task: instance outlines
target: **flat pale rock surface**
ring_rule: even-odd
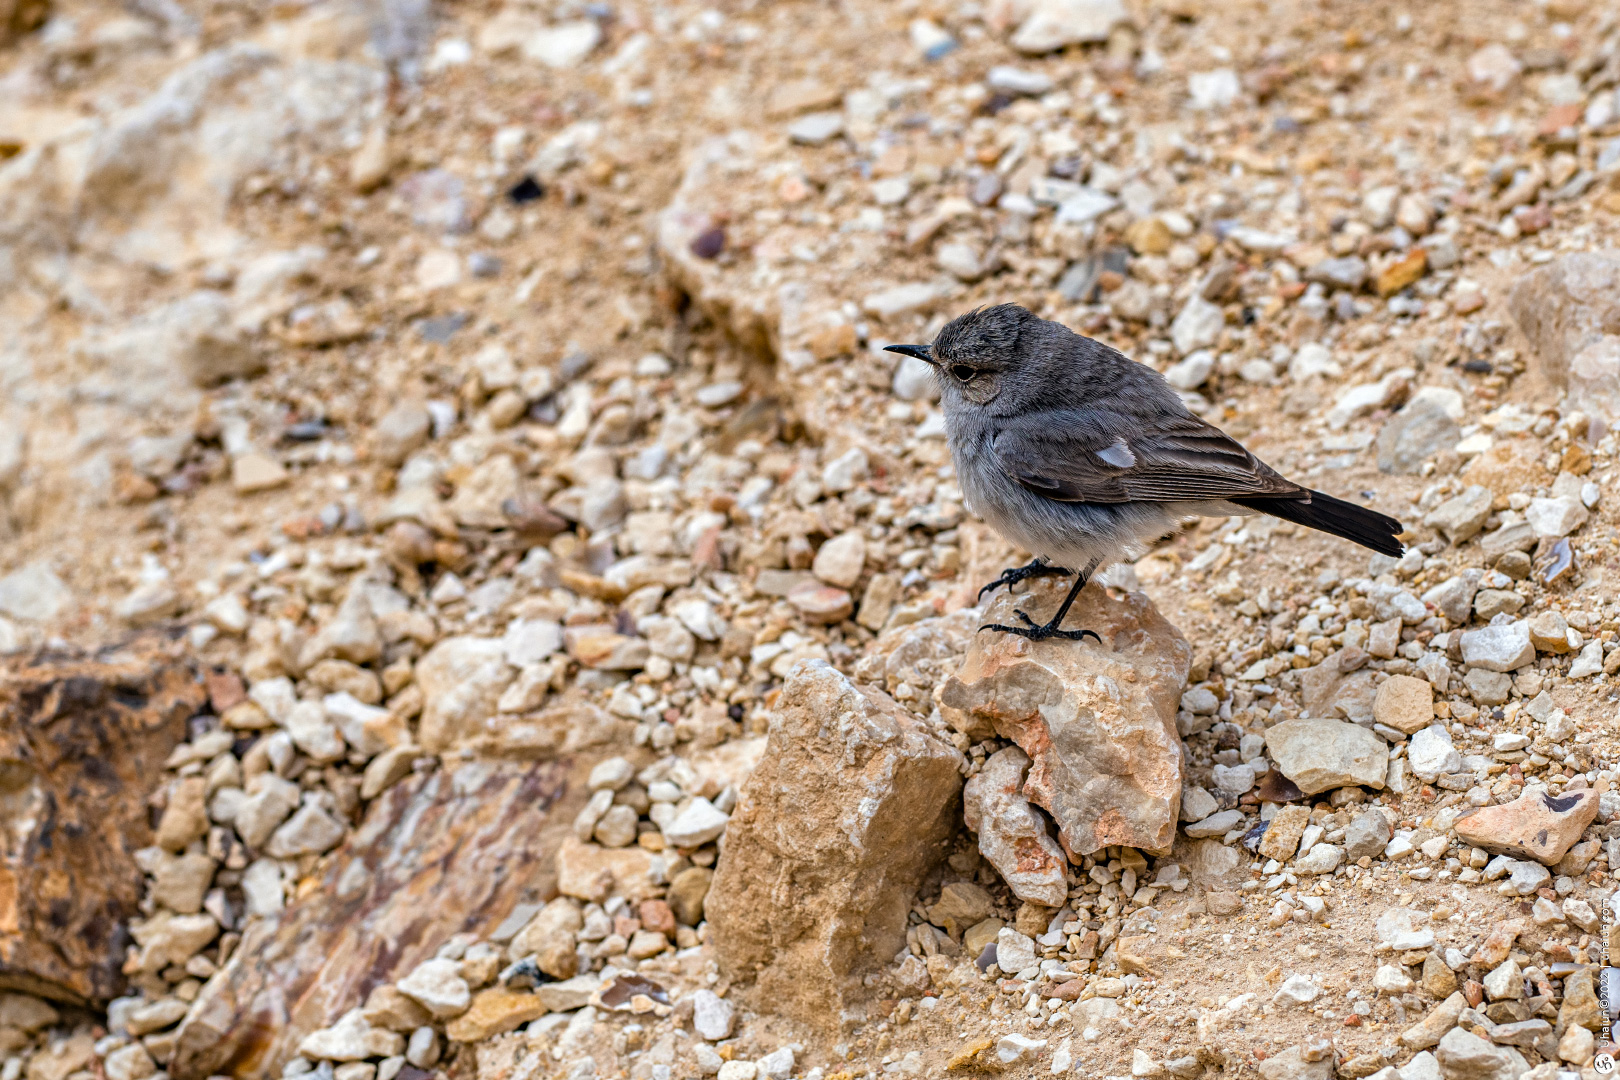
[[[1373,705],[1373,719],[1410,735],[1429,725],[1434,720],[1433,688],[1427,680],[1411,676],[1397,674],[1390,677],[1378,686]]]
[[[1191,659],[1190,645],[1142,593],[1111,594],[1099,584],[1089,584],[1068,614],[1065,628],[1094,630],[1102,640],[1033,642],[1015,635],[986,631],[977,634],[959,673],[945,684],[942,704],[988,721],[1000,735],[1014,740],[1033,760],[1023,794],[1052,815],[1070,859],[1116,844],[1158,852],[1168,851],[1174,842],[1182,782],[1182,750],[1174,721]],[[1030,581],[1028,593],[999,589],[983,615],[986,623],[1016,624],[1015,608],[1045,623],[1070,587],[1066,580],[1049,578]]]
[[[1335,788],[1358,785],[1380,788],[1384,786],[1388,765],[1387,744],[1370,730],[1342,721],[1318,718],[1302,718],[1282,722],[1266,730],[1266,746],[1278,769],[1304,793],[1313,794]]]

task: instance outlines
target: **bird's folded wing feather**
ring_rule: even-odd
[[[1245,496],[1307,497],[1306,490],[1282,477],[1222,431],[1190,415],[1127,416],[1103,410],[1062,410],[1021,417],[995,434],[992,451],[1002,470],[1017,483],[1037,494],[1059,501],[1103,503],[1221,499]]]

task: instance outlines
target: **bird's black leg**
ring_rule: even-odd
[[[1070,608],[1086,584],[1090,573],[1096,567],[1095,562],[1076,575],[1075,583],[1051,620],[1046,625],[1038,625],[1021,610],[1015,610],[1015,614],[1027,625],[1021,627],[998,624],[981,625],[980,630],[989,629],[1014,634],[1036,641],[1058,638],[1069,640],[1082,640],[1088,636],[1101,643],[1099,635],[1090,630],[1063,630],[1059,628]]]
[[[1003,584],[1009,587],[1018,582],[1032,577],[1051,576],[1067,576],[1073,571],[1047,564],[1043,558],[1038,557],[1025,565],[1004,570],[1000,576],[980,589],[977,597],[981,599],[985,594]]]

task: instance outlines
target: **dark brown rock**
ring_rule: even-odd
[[[51,7],[49,0],[0,0],[0,45],[7,45],[23,35],[36,29],[45,22]]]
[[[175,1080],[197,1080],[212,1075],[277,1075],[305,1035],[335,1022],[347,1010],[363,1005],[374,987],[401,979],[457,932],[490,933],[529,892],[543,889],[561,836],[571,834],[566,806],[549,813],[564,789],[565,765],[482,762],[404,779],[371,803],[361,825],[332,856],[318,888],[279,914],[253,924],[225,967],[208,982],[181,1028],[168,1070]]]
[[[138,914],[143,878],[133,853],[154,842],[146,798],[171,750],[186,737],[187,720],[205,701],[205,691],[168,641],[152,636],[93,656],[50,654],[0,664],[0,976],[0,989],[15,989],[71,1003],[101,1002],[122,993],[127,920]]]

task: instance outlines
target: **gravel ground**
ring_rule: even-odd
[[[457,926],[351,1000],[277,1044],[273,1066],[367,1080],[440,1071],[481,1080],[933,1076],[949,1068],[1102,1076],[1489,1077],[1592,1069],[1584,966],[1599,963],[1620,815],[1613,783],[1620,617],[1613,574],[1620,308],[1611,249],[1620,219],[1620,28],[1603,4],[1057,3],[487,4],[368,0],[262,5],[56,2],[0,58],[0,651],[93,646],[172,626],[209,677],[211,704],[150,788],[155,837],[135,858],[151,881],[126,968],[131,992],[104,1010],[0,997],[0,1080],[251,1074],[187,1035],[265,927],[334,885],[379,808],[471,763],[565,759],[571,769],[557,869],[488,924]],[[1020,901],[964,824],[911,900],[902,958],[876,958],[864,1011],[830,1033],[732,985],[702,911],[719,845],[795,665],[814,660],[883,691],[972,777],[1011,740],[954,723],[939,705],[973,638],[976,590],[1016,557],[962,505],[929,380],[881,346],[929,340],[951,315],[1001,301],[1021,303],[1161,370],[1195,410],[1290,477],[1401,518],[1411,549],[1399,562],[1269,519],[1189,522],[1109,582],[1145,593],[1191,647],[1177,722],[1186,750],[1176,847],[1080,852],[1059,875],[1059,908]],[[616,1008],[604,989],[639,972],[664,989]],[[0,27],[27,28],[33,7],[0,1]],[[976,888],[954,916],[942,889]]]

